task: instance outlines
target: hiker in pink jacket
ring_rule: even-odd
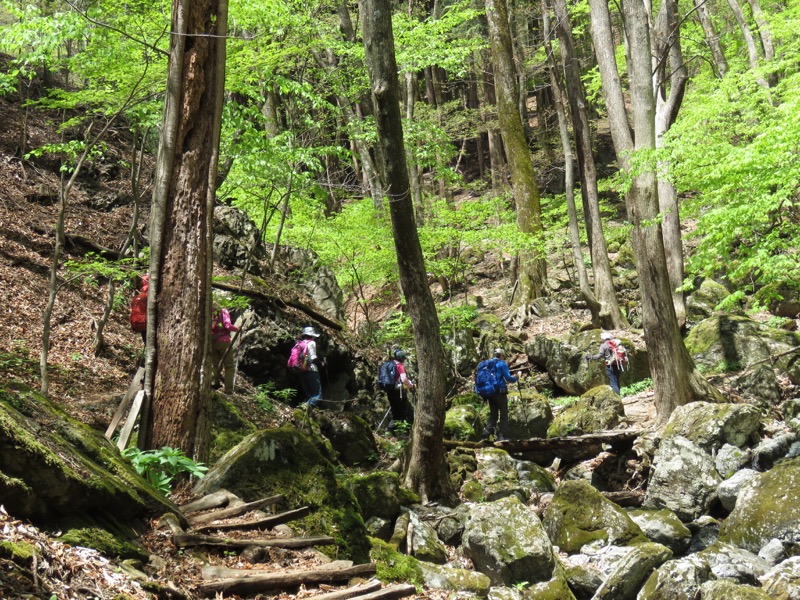
[[[234,362],[234,357],[231,347],[231,341],[230,332],[235,332],[239,329],[232,323],[228,309],[220,308],[214,304],[212,318],[212,345],[211,350],[212,372],[212,387],[217,388],[220,384],[220,370],[224,367],[224,394],[231,394],[233,390],[233,385],[235,369]]]

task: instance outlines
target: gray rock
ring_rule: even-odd
[[[706,560],[695,555],[667,561],[652,573],[638,594],[637,600],[694,600],[698,598],[701,585],[710,579],[712,575],[710,566]]]
[[[553,414],[549,401],[543,395],[536,393],[531,394],[528,390],[524,389],[521,397],[512,394],[509,399],[509,430],[508,434],[511,439],[522,439],[541,438],[545,437],[548,428],[553,420]]]
[[[692,539],[688,551],[690,553],[696,553],[706,548],[718,540],[719,535],[720,523],[715,519],[707,515],[703,515],[697,519],[687,524],[687,526],[692,533]]]
[[[686,297],[687,313],[687,320],[693,323],[696,323],[712,316],[716,307],[723,299],[729,295],[728,290],[721,284],[709,279],[705,279],[700,286]]]
[[[759,580],[765,593],[775,600],[796,600],[800,599],[800,557],[792,557],[779,564],[759,578]]]
[[[717,494],[720,502],[727,511],[732,511],[735,507],[738,496],[745,484],[759,473],[751,469],[742,469],[726,480],[721,482],[717,488]]]
[[[713,574],[719,579],[729,579],[741,584],[758,585],[758,578],[764,575],[772,566],[764,560],[752,553],[729,544],[718,541],[700,552],[698,556],[705,559],[710,566]]]
[[[607,578],[594,595],[595,600],[634,600],[639,589],[654,570],[671,558],[672,552],[663,545],[649,542],[645,542],[634,545],[631,552],[622,560],[618,563],[614,571]]]
[[[708,512],[712,503],[716,498],[716,490],[720,480],[711,457],[702,447],[683,437],[672,436],[663,440],[656,453],[650,481],[643,503],[643,508],[666,508],[675,512],[681,520],[688,521]]]
[[[797,434],[793,433],[785,433],[772,439],[764,440],[757,445],[753,450],[753,465],[756,470],[765,471],[773,467],[777,460],[784,457],[788,452],[790,447],[797,439]]]
[[[774,370],[770,366],[762,365],[753,372],[747,372],[736,380],[734,386],[744,395],[764,403],[768,406],[773,406],[778,404],[782,398],[782,391],[778,383],[778,380]]]
[[[690,531],[673,512],[664,509],[660,510],[632,510],[628,512],[633,521],[640,527],[650,541],[661,544],[667,547],[676,555],[682,554],[689,546],[692,535]]]
[[[319,425],[320,433],[329,440],[337,455],[339,461],[347,466],[368,465],[374,463],[378,456],[378,451],[374,436],[368,423],[359,416],[349,412],[336,413],[329,411],[320,411],[314,416]]]
[[[471,508],[464,532],[462,546],[465,556],[471,560],[477,570],[487,575],[495,585],[513,585],[520,582],[536,583],[552,579],[555,562],[551,544],[536,514],[515,498],[509,497],[492,502],[475,504]]]
[[[480,497],[487,500],[495,500],[503,497],[516,496],[520,501],[527,502],[531,495],[550,492],[554,490],[554,478],[548,471],[532,462],[516,460],[510,456],[506,451],[499,448],[484,448],[476,451],[475,456],[478,466],[478,470],[470,475],[463,486],[473,488],[480,486]]]
[[[392,521],[376,516],[368,518],[365,522],[365,526],[370,536],[386,541],[390,540],[393,530],[393,526]]]
[[[438,564],[444,564],[447,560],[447,550],[439,539],[434,528],[431,525],[424,521],[412,510],[409,514],[409,527],[407,535],[407,549],[409,554],[422,561]]]
[[[615,429],[627,423],[621,398],[607,385],[602,385],[594,388],[582,395],[580,399],[568,406],[559,414],[555,418],[547,431],[547,437],[558,437],[570,435],[581,435]]]
[[[733,476],[733,474],[745,466],[750,463],[752,456],[750,448],[740,448],[731,444],[726,443],[718,450],[715,460],[715,466],[719,474],[723,479],[727,479]]]
[[[570,587],[577,600],[590,600],[594,595],[603,582],[604,578],[603,574],[597,569],[588,565],[574,565],[565,569],[565,576]]]
[[[214,260],[224,267],[230,269],[241,269],[253,274],[262,275],[262,266],[259,262],[266,258],[265,249],[258,229],[246,213],[240,209],[224,205],[215,205],[214,210],[214,223],[213,252]]]
[[[758,556],[773,566],[778,564],[786,559],[786,551],[782,542],[777,539],[773,539],[759,550]]]

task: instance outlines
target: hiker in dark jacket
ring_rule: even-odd
[[[392,416],[392,420],[387,428],[392,432],[398,422],[403,421],[410,424],[413,422],[413,411],[409,403],[407,390],[412,389],[416,387],[413,381],[409,378],[404,365],[407,355],[403,350],[396,350],[394,353],[395,371],[395,385],[385,390],[390,405]]]
[[[482,440],[488,440],[497,427],[497,433],[494,441],[508,441],[508,396],[507,383],[514,383],[518,381],[518,377],[511,375],[508,365],[504,359],[505,355],[503,349],[497,348],[494,352],[494,366],[496,373],[497,391],[487,398],[490,410],[490,416],[482,435]]]
[[[620,394],[620,389],[619,378],[621,370],[619,365],[614,360],[614,352],[609,342],[611,341],[613,336],[607,332],[602,332],[600,336],[602,341],[598,353],[594,354],[588,353],[585,356],[586,360],[595,360],[602,359],[606,367],[606,371],[609,381],[609,385],[616,394]]]

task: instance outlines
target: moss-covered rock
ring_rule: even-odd
[[[424,574],[418,560],[400,552],[391,544],[375,538],[369,538],[370,546],[368,558],[376,563],[376,575],[379,580],[385,583],[398,582],[410,583],[421,586],[424,582]]]
[[[701,598],[704,600],[768,600],[772,598],[762,590],[753,586],[738,584],[729,580],[719,579],[721,580],[708,581],[700,586],[701,594]]]
[[[721,372],[742,370],[776,357],[774,367],[785,370],[791,357],[788,352],[800,346],[800,334],[770,327],[743,316],[729,315],[717,315],[696,324],[685,339],[686,346],[697,365],[711,372]]]
[[[73,419],[46,398],[23,385],[8,383],[0,389],[0,496],[7,511],[15,516],[29,519],[39,524],[52,523],[66,516],[90,515],[98,523],[132,520],[171,511],[177,512],[177,508],[148,484],[120,455],[119,451],[98,432]]]
[[[37,547],[31,543],[23,542],[0,541],[0,558],[4,558],[12,561],[21,566],[29,566],[33,558],[39,554]]]
[[[722,525],[720,531],[720,540],[756,553],[773,538],[795,541],[800,525],[800,513],[797,509],[800,504],[800,458],[794,458],[780,463],[771,470],[756,476],[748,482],[739,494],[734,509]]]
[[[558,486],[551,502],[544,514],[543,524],[552,543],[567,553],[577,553],[586,544],[597,539],[609,544],[622,545],[648,541],[642,531],[625,512],[622,508],[606,499],[602,494],[585,481],[566,481]]]
[[[712,316],[717,306],[724,299],[729,295],[728,290],[721,284],[709,279],[705,279],[698,288],[689,294],[686,299],[687,311],[687,320],[693,323],[696,323]]]
[[[508,437],[512,439],[525,439],[545,437],[548,428],[553,420],[553,413],[548,399],[534,390],[522,389],[520,396],[512,395],[509,399],[509,418]]]
[[[450,566],[429,564],[420,564],[424,577],[426,586],[433,589],[438,589],[456,592],[465,592],[474,594],[481,597],[487,596],[492,583],[487,576],[478,572]]]
[[[122,524],[116,524],[112,533],[110,526],[100,527],[94,525],[90,519],[81,520],[73,519],[68,519],[61,522],[63,533],[59,538],[61,542],[75,546],[93,548],[106,556],[127,559],[136,559],[144,562],[148,561],[149,553],[138,541],[139,536],[136,531]]]
[[[328,411],[323,411],[315,415],[321,433],[329,441],[335,452],[339,462],[347,466],[374,464],[378,457],[378,450],[369,424],[361,417],[352,413],[343,413]]]
[[[709,452],[717,450],[727,443],[740,448],[761,425],[761,412],[753,406],[742,404],[720,404],[704,402],[692,402],[674,410],[662,433],[662,441],[677,437],[684,437]]]
[[[646,581],[653,571],[672,557],[672,551],[658,543],[645,542],[634,544],[633,550],[615,564],[614,569],[597,591],[593,597],[597,600],[614,600],[622,598],[634,598],[640,588]]]
[[[209,463],[213,463],[246,437],[256,431],[256,427],[241,415],[238,409],[221,394],[212,394],[212,420],[211,439],[209,457]]]
[[[550,492],[554,490],[554,479],[551,473],[535,463],[514,459],[504,450],[497,448],[483,448],[475,452],[478,468],[462,487],[462,494],[474,500],[491,501],[507,496],[515,495],[520,501],[526,501],[534,494]]]
[[[444,434],[445,439],[462,440],[479,440],[482,426],[481,419],[478,418],[478,411],[473,404],[461,404],[454,405],[445,413]]]
[[[364,475],[353,475],[345,478],[345,484],[353,493],[358,503],[362,517],[366,520],[376,517],[392,520],[398,516],[401,506],[408,506],[420,501],[417,495],[401,486],[399,473],[384,471],[377,471]]]
[[[261,431],[248,437],[222,457],[197,484],[195,491],[202,494],[225,488],[247,501],[281,493],[285,498],[285,508],[308,506],[311,510],[311,515],[293,524],[311,533],[331,535],[335,540],[340,554],[357,561],[366,560],[368,552],[366,530],[355,499],[350,491],[338,482],[333,466],[320,452],[316,445],[304,434],[288,424],[280,429]]]
[[[547,437],[556,437],[594,433],[616,428],[625,422],[624,406],[619,396],[612,391],[610,387],[603,385],[586,392],[580,399],[563,410],[553,421],[547,431]]]

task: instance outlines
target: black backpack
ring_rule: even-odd
[[[497,359],[493,358],[482,361],[478,364],[475,377],[475,392],[483,398],[487,398],[496,394],[499,390],[499,385],[497,369]]]
[[[396,372],[396,364],[394,360],[388,360],[380,365],[378,373],[378,386],[381,390],[385,391],[389,389],[393,389],[395,386]]]

